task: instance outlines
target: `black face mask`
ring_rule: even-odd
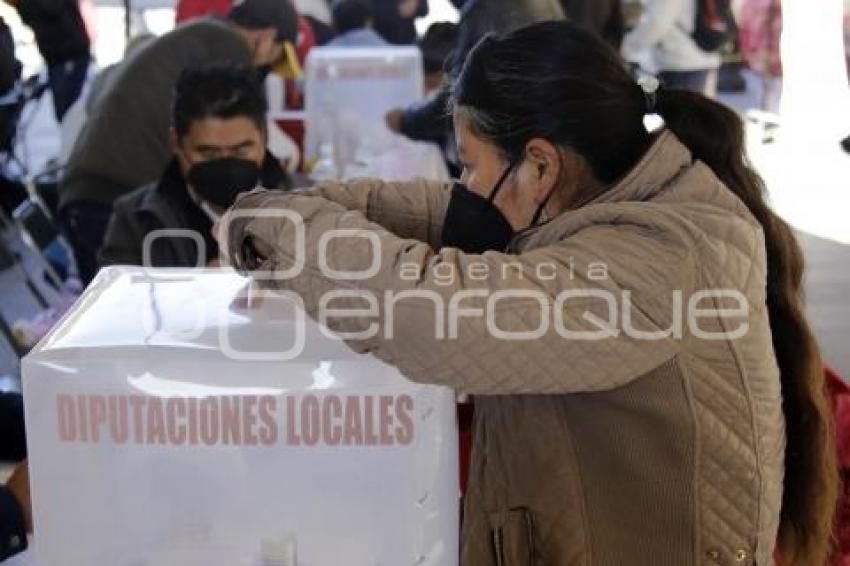
[[[509,174],[513,169],[512,164],[504,172],[491,192],[489,197],[485,198],[473,192],[461,183],[455,183],[444,222],[442,234],[442,242],[444,246],[455,247],[465,252],[479,254],[489,250],[505,250],[514,234],[513,228],[499,209],[493,204],[493,200]]]
[[[255,162],[244,159],[227,157],[198,163],[194,165],[189,169],[187,177],[188,182],[200,198],[209,203],[222,208],[228,208],[233,205],[238,194],[255,188],[259,182],[261,170]]]
[[[461,183],[455,183],[444,222],[442,234],[443,246],[458,248],[467,253],[480,254],[488,250],[505,251],[516,232],[502,212],[493,202],[508,176],[515,169],[512,163],[502,175],[487,198],[478,195]],[[555,191],[551,191],[544,202],[537,209],[529,227],[536,225],[550,196]]]

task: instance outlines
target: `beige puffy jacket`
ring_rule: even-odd
[[[765,250],[762,229],[741,201],[671,133],[662,131],[644,158],[620,183],[588,205],[521,234],[511,244],[512,253],[467,254],[438,245],[450,187],[427,182],[387,183],[366,180],[322,185],[303,195],[254,193],[238,201],[237,209],[291,210],[304,217],[303,241],[297,238],[293,222],[262,218],[234,220],[228,240],[239,268],[252,267],[242,252],[249,237],[274,249],[262,267],[278,274],[303,260],[299,274],[270,284],[300,295],[309,314],[317,318],[329,291],[343,291],[325,305],[337,309],[367,309],[360,315],[326,319],[331,328],[348,334],[350,346],[393,364],[413,381],[448,385],[475,395],[476,413],[471,474],[463,525],[462,562],[465,566],[763,564],[771,564],[781,505],[785,440],[780,385],[765,303]],[[341,280],[327,268],[359,272],[360,279]],[[354,230],[360,237],[321,237],[333,229]],[[580,338],[568,331],[598,332],[606,337]],[[658,332],[676,328],[676,319],[683,320],[681,334]]]

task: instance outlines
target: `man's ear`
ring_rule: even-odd
[[[191,165],[188,158],[185,153],[181,144],[180,137],[172,127],[169,132],[169,145],[172,152],[176,159],[177,159],[181,169],[185,175]]]
[[[179,137],[177,133],[173,127],[169,129],[169,134],[168,138],[170,150],[175,154],[181,151],[182,149],[180,145]]]

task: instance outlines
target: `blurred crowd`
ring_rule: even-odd
[[[72,111],[62,130],[66,147],[61,163],[61,186],[52,197],[59,226],[73,247],[78,274],[83,283],[89,282],[101,264],[98,259],[114,209],[124,210],[122,198],[176,169],[168,164],[176,159],[185,178],[194,162],[179,159],[180,144],[173,142],[174,92],[183,71],[202,65],[226,64],[253,69],[259,84],[271,73],[284,83],[283,107],[273,110],[301,110],[304,100],[302,68],[310,51],[315,47],[353,48],[417,45],[422,53],[425,89],[422,102],[387,113],[387,128],[414,140],[436,143],[443,150],[450,173],[459,174],[452,126],[445,110],[448,87],[471,48],[487,33],[509,31],[534,22],[568,18],[595,32],[619,51],[636,72],[657,75],[665,85],[714,94],[718,87],[744,89],[740,71],[744,61],[764,76],[778,76],[779,1],[649,0],[645,2],[613,0],[452,0],[459,13],[459,23],[439,22],[418,38],[414,21],[429,14],[428,0],[249,0],[233,4],[230,0],[180,0],[176,6],[176,27],[161,37],[143,35],[128,42],[124,61],[100,71],[81,99],[90,64],[90,44],[77,0],[34,0],[16,6],[24,22],[31,26],[45,62],[57,120],[61,122]],[[297,132],[282,131],[268,119],[261,132],[288,175],[309,174],[310,163],[298,152],[304,148]],[[15,127],[21,105],[4,105],[5,152],[14,157]],[[9,178],[2,196],[4,208],[11,213],[26,193]],[[20,83],[14,54],[7,50],[5,91],[10,92]],[[13,45],[7,29],[4,35],[6,47]]]

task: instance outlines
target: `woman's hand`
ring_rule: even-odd
[[[403,19],[412,19],[415,17],[419,7],[419,0],[401,0],[399,3],[399,16]]]
[[[241,249],[231,249],[231,239],[229,235],[233,218],[233,213],[242,197],[259,192],[255,190],[245,193],[237,197],[236,204],[225,212],[215,223],[212,228],[212,234],[219,246],[218,265],[223,267],[236,265],[236,258],[241,259],[240,265],[249,270],[255,269],[264,263],[273,253],[273,247],[268,243],[250,236],[244,239]]]
[[[401,133],[402,127],[403,113],[403,109],[391,109],[385,116],[385,122],[388,128],[392,131],[396,133]]]

